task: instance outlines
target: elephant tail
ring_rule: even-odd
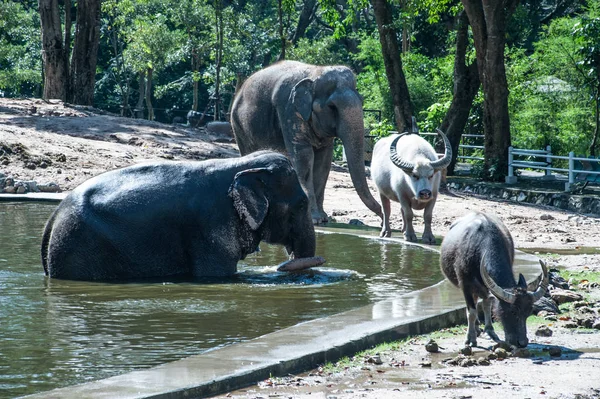
[[[44,270],[45,275],[47,276],[49,275],[48,264],[48,251],[49,243],[54,224],[54,221],[56,217],[56,210],[51,216],[45,226],[44,231],[42,238],[41,249],[41,257],[42,263]]]

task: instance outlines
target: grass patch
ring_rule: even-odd
[[[600,284],[600,273],[587,270],[576,270],[578,271],[564,269],[559,272],[561,277],[568,281],[573,278],[572,285],[577,285],[584,281],[588,281],[591,283],[596,283]]]

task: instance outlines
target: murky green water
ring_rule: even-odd
[[[284,248],[261,245],[262,251],[240,263],[238,275],[230,279],[203,282],[107,284],[50,280],[44,276],[40,260],[40,239],[44,223],[56,205],[36,203],[0,203],[0,398],[8,398],[102,378],[175,360],[213,348],[252,338],[308,320],[333,314],[430,285],[441,280],[437,253],[413,247],[343,234],[318,233],[317,253],[327,259],[326,267],[302,274],[277,273],[276,265],[286,259]]]

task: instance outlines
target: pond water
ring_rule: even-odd
[[[442,280],[437,253],[416,247],[330,231],[322,231],[317,234],[317,254],[327,258],[325,266],[299,275],[276,272],[276,265],[287,259],[283,248],[261,244],[261,251],[240,262],[237,275],[228,279],[197,282],[95,283],[50,280],[44,276],[40,258],[40,242],[43,225],[57,205],[45,203],[0,203],[0,398],[8,398],[107,377],[175,360],[221,346],[249,339],[311,319],[327,316],[428,286]]]

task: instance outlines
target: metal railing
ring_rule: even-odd
[[[468,150],[470,155],[473,150],[479,149],[483,151],[484,147],[483,145],[465,144],[465,139],[469,140],[472,139],[472,140],[483,139],[484,137],[483,135],[471,134],[463,134],[461,137],[461,141],[459,145],[459,152],[456,158],[463,159],[467,159],[484,160],[483,156],[466,155]],[[419,132],[419,135],[424,136],[437,136],[437,133],[429,132]],[[397,131],[390,131],[389,134],[397,134]]]
[[[565,183],[565,191],[570,191],[578,178],[577,175],[585,176],[590,175],[595,176],[600,182],[600,170],[594,170],[580,169],[575,167],[575,162],[593,162],[600,163],[600,159],[596,158],[576,157],[574,152],[569,152],[568,156],[551,155],[551,147],[547,146],[545,150],[532,150],[516,149],[509,146],[508,161],[508,176],[504,179],[507,184],[516,184],[517,178],[514,174],[514,169],[521,168],[544,170],[545,174],[542,178],[553,179],[556,177],[551,172],[562,172],[567,174],[568,179]],[[553,167],[552,163],[552,159],[568,161],[568,169],[563,168]],[[533,158],[543,158],[543,161],[515,160],[514,156],[527,156]]]

